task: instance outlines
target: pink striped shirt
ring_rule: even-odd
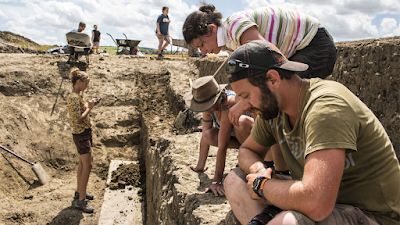
[[[222,24],[226,30],[227,41],[225,43],[227,48],[234,50],[240,46],[240,39],[242,34],[248,29],[254,26],[256,26],[261,35],[268,41],[277,46],[284,55],[288,58],[295,54],[295,52],[302,49],[308,45],[314,37],[320,25],[319,21],[315,18],[295,10],[277,7],[266,7],[264,8],[260,8],[238,12],[228,17]]]

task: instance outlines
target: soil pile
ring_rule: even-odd
[[[140,171],[139,164],[133,163],[129,164],[120,164],[118,168],[112,172],[112,177],[110,187],[110,189],[125,188],[125,186],[132,186],[139,187],[140,185]]]

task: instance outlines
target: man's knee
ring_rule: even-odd
[[[240,168],[235,168],[230,172],[224,180],[224,185],[225,193],[228,198],[231,193],[233,194],[237,193],[234,191],[238,189],[236,188],[241,185],[246,185],[246,184],[238,175],[234,170],[238,169]]]

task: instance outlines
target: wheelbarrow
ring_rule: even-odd
[[[89,64],[89,55],[91,50],[92,44],[89,35],[88,35],[84,33],[74,32],[70,32],[66,34],[66,40],[68,45],[69,53],[69,57],[68,62],[69,64],[71,60],[74,55],[76,61],[78,61],[79,57],[83,55],[85,55],[86,59],[86,63]]]
[[[120,55],[124,54],[127,55],[137,55],[137,47],[141,40],[129,40],[125,34],[124,35],[126,39],[115,39],[108,33],[107,33],[112,39],[116,45],[117,47],[117,53],[115,54]],[[120,49],[119,51],[119,47],[122,47],[121,51]]]
[[[202,56],[201,52],[197,49],[194,48],[185,41],[186,40],[180,39],[173,39],[172,37],[172,45],[179,47],[188,49],[188,55],[191,57],[202,57]]]

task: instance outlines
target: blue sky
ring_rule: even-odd
[[[55,45],[65,45],[65,33],[77,28],[80,21],[84,21],[88,24],[85,32],[90,34],[94,24],[97,24],[102,36],[101,45],[115,45],[111,38],[106,33],[110,34],[115,38],[125,38],[124,34],[130,39],[141,40],[139,46],[144,47],[157,48],[158,41],[154,33],[157,18],[163,6],[169,6],[169,16],[171,20],[170,29],[170,35],[176,39],[183,39],[182,32],[183,22],[190,13],[198,9],[200,2],[196,0],[76,0],[65,1],[61,0],[47,1],[43,0],[0,0],[0,31],[10,31],[28,38],[40,44]],[[315,17],[326,27],[336,41],[347,41],[400,35],[400,0],[279,0],[211,0],[206,2],[215,5],[216,9],[220,11],[224,18],[237,11],[265,6],[280,6],[298,10]]]

